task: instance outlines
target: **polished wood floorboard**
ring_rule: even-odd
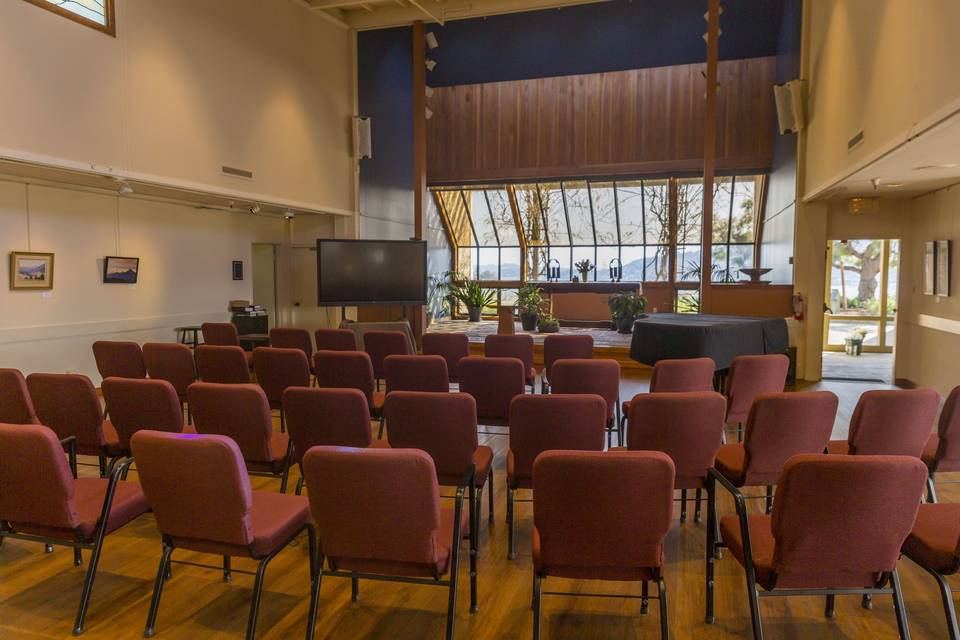
[[[455,636],[462,639],[527,638],[532,633],[530,537],[533,505],[518,502],[517,560],[506,560],[507,532],[505,521],[505,454],[508,438],[487,436],[484,441],[495,449],[495,522],[488,528],[485,516],[480,532],[479,613],[469,614],[468,557],[463,552]],[[9,540],[0,547],[0,639],[69,638],[86,568],[73,567],[71,550],[63,547],[45,555],[42,545]],[[361,581],[360,601],[352,604],[348,579],[323,579],[316,638],[442,639],[448,594],[444,588]],[[680,525],[678,508],[666,544],[666,579],[672,637],[720,639],[751,637],[743,570],[727,553],[716,565],[716,623],[703,623],[705,525],[691,521]],[[153,517],[148,514],[107,538],[87,618],[86,638],[93,640],[141,638],[161,548]],[[172,580],[164,587],[156,638],[242,638],[246,627],[253,577],[235,572],[232,583],[223,583],[220,571],[174,564]],[[768,639],[896,638],[897,628],[890,598],[877,597],[873,611],[861,610],[858,597],[838,597],[836,620],[823,618],[823,598],[762,599],[761,604],[765,634]],[[650,614],[640,615],[637,600],[553,596],[544,599],[543,638],[574,640],[659,637],[657,601],[651,602]],[[302,539],[276,557],[267,570],[257,637],[267,639],[303,638],[305,630],[309,584],[306,541]],[[947,638],[940,600],[934,581],[905,559],[900,565],[911,631],[915,639]],[[878,386],[859,383],[827,383],[810,386],[835,391],[842,401],[834,437],[843,437],[859,392]],[[545,588],[557,591],[639,594],[638,584],[599,583],[549,579]],[[624,372],[623,397],[646,389],[647,381],[642,372]],[[217,565],[218,557],[180,551],[173,558]],[[960,501],[960,491],[947,484],[939,486],[941,501]],[[252,478],[254,488],[277,491],[279,480]],[[733,512],[732,500],[721,493],[720,514]],[[254,569],[254,561],[234,560],[234,568]],[[93,474],[94,468],[82,466],[83,474]]]

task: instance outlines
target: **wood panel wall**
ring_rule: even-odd
[[[434,115],[427,123],[428,180],[433,184],[575,176],[599,176],[700,171],[703,165],[704,97],[702,92],[705,63],[626,71],[437,88],[427,102]],[[775,113],[773,94],[775,57],[722,61],[719,66],[717,170],[768,168],[771,164]]]

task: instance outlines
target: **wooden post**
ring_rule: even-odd
[[[705,89],[704,158],[702,236],[701,240],[702,252],[701,260],[700,313],[709,313],[711,309],[712,247],[713,196],[717,126],[717,103],[718,53],[720,0],[708,0],[708,10],[705,17],[707,21],[707,61]]]
[[[425,204],[427,195],[426,158],[426,50],[424,25],[422,21],[414,21],[412,28],[412,68],[413,138],[413,159],[414,221],[414,238],[421,240],[426,239]],[[426,307],[419,306],[413,309],[412,327],[418,347],[426,326]]]

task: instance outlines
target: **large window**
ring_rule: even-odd
[[[28,2],[110,35],[115,35],[114,12],[114,0],[27,0]]]

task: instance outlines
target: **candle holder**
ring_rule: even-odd
[[[559,281],[560,277],[560,271],[561,269],[559,259],[553,258],[548,261],[547,272],[547,281]]]
[[[609,263],[609,273],[611,282],[620,282],[622,278],[623,269],[622,265],[622,261],[618,258],[613,258]]]

